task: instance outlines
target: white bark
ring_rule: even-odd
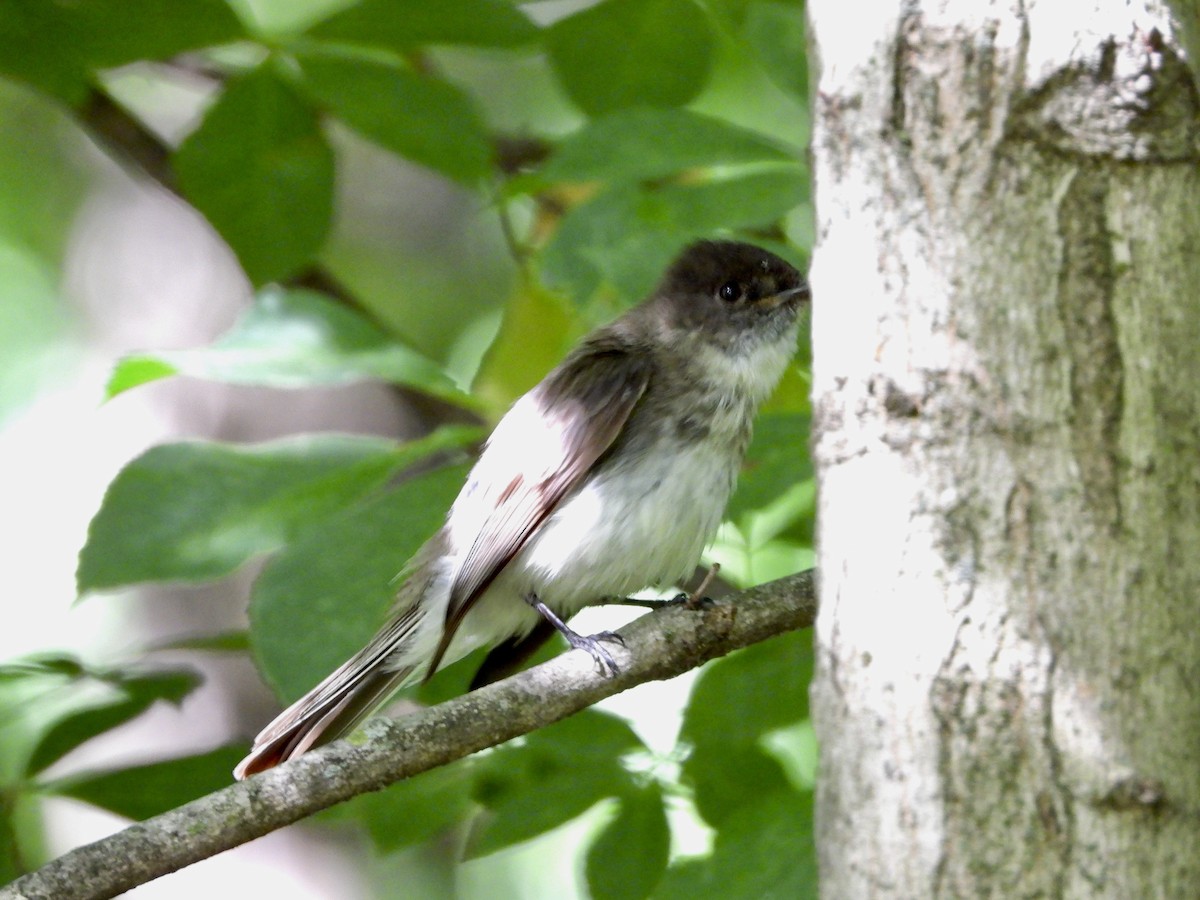
[[[813,110],[818,245],[813,262],[815,451],[820,479],[818,669],[812,704],[822,750],[816,827],[824,897],[1200,897],[1200,334],[1200,101],[1166,14],[1158,4],[1109,0],[1030,3],[961,0],[855,3],[809,0],[814,63],[820,70]]]

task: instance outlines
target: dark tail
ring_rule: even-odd
[[[415,666],[406,663],[395,667],[392,663],[419,620],[419,610],[414,605],[376,635],[367,646],[278,716],[256,737],[250,752],[234,770],[234,777],[240,780],[273,767],[313,748],[332,741],[346,734],[387,700],[413,673]]]

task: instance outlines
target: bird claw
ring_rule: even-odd
[[[591,656],[602,674],[614,676],[620,673],[620,668],[610,652],[601,645],[605,641],[618,644],[623,647],[627,646],[624,639],[618,633],[606,631],[589,636],[584,636],[573,632],[565,637],[572,648],[585,651]]]

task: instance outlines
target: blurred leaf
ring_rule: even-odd
[[[817,896],[817,868],[812,833],[812,794],[790,791],[779,791],[749,803],[725,823],[718,832],[712,854],[708,857],[685,860],[671,868],[653,895],[656,900],[696,900],[709,897],[731,900],[814,900]]]
[[[476,781],[476,799],[488,809],[467,847],[467,858],[477,858],[537,836],[572,819],[606,797],[625,794],[633,788],[633,780],[620,761],[625,753],[644,746],[625,720],[592,710],[588,710],[535,732],[518,745],[508,744],[480,759],[481,769]]]
[[[174,0],[87,0],[89,2],[57,5],[77,24],[84,36],[82,51],[93,66],[107,68],[143,59],[167,59],[186,51],[239,40],[246,36],[240,21],[225,0],[190,0],[186,4]]]
[[[144,384],[180,373],[180,368],[163,360],[161,354],[157,356],[141,355],[124,357],[117,362],[105,388],[105,399],[110,399],[127,390]]]
[[[331,818],[356,820],[365,826],[377,851],[386,854],[410,845],[426,841],[452,828],[465,818],[474,805],[471,797],[475,759],[467,758],[398,782],[380,791],[359,796],[335,808]]]
[[[768,0],[765,2],[752,2],[747,5],[742,34],[755,53],[755,57],[766,73],[778,86],[794,95],[807,104],[808,96],[807,45],[803,6],[798,3],[785,3]]]
[[[364,379],[376,378],[414,388],[450,401],[469,404],[469,399],[458,390],[438,365],[396,341],[369,319],[315,291],[269,286],[259,291],[253,305],[226,334],[207,347],[191,350],[162,351],[123,358],[116,367],[106,390],[110,398],[129,388],[170,375],[178,374],[223,382],[289,388],[342,384]]]
[[[477,433],[473,429],[451,428],[403,446],[384,439],[338,435],[311,435],[255,446],[237,446],[215,443],[187,443],[154,447],[127,465],[110,484],[100,509],[89,526],[88,540],[81,552],[77,578],[80,592],[152,580],[197,580],[229,574],[252,556],[276,549],[313,521],[332,514],[378,488],[395,472],[443,449],[458,447]]]
[[[666,870],[670,846],[670,833],[660,786],[653,782],[646,787],[629,791],[621,797],[618,814],[598,836],[587,851],[586,876],[592,900],[642,900],[650,895]]]
[[[14,801],[0,800],[0,884],[8,884],[27,872],[27,866],[23,864],[23,851],[19,844],[20,829],[11,810]]]
[[[808,177],[800,165],[774,165],[704,181],[653,186],[620,185],[602,192],[567,212],[543,254],[543,275],[549,284],[566,286],[578,302],[589,298],[600,284],[609,283],[627,300],[640,299],[653,287],[661,273],[681,247],[692,240],[724,230],[773,224],[808,194]]]
[[[231,652],[244,652],[249,650],[250,646],[248,632],[243,630],[225,632],[208,635],[181,638],[155,645],[149,649],[156,651],[170,651],[174,650],[216,652],[220,653]]]
[[[695,745],[727,746],[737,744],[754,745],[765,732],[806,719],[808,707],[808,687],[811,680],[813,660],[811,633],[793,632],[760,643],[723,658],[706,667],[693,685],[681,730],[681,737]]]
[[[741,470],[736,491],[725,513],[727,519],[738,520],[743,514],[766,506],[780,497],[800,482],[812,477],[812,467],[808,452],[809,416],[805,414],[778,414],[761,414],[755,423],[752,441]]]
[[[202,754],[116,770],[78,775],[41,785],[43,790],[50,793],[74,798],[136,821],[141,821],[175,808],[230,784],[232,769],[246,753],[246,746],[240,745],[218,748]]]
[[[223,0],[192,0],[184,4],[171,0],[91,0],[81,3],[52,3],[35,0],[0,0],[0,72],[43,89],[73,105],[83,100],[92,68],[108,68],[143,59],[165,59],[185,51],[232,41],[245,36],[241,23]]]
[[[38,88],[72,105],[80,103],[86,95],[88,74],[86,60],[76,51],[83,40],[81,24],[65,15],[57,5],[33,0],[0,0],[0,73]]]
[[[809,477],[783,490],[776,499],[748,514],[740,521],[749,546],[756,555],[777,537],[798,523],[803,523],[803,530],[806,538],[811,538],[813,521],[815,513],[816,491],[815,478]],[[811,539],[804,544],[811,548]]]
[[[818,746],[811,720],[801,722],[767,733],[761,743],[765,751],[780,764],[792,785],[798,790],[811,791],[815,789],[818,760]]]
[[[251,643],[261,671],[280,697],[293,701],[364,645],[382,624],[398,587],[396,578],[412,555],[444,522],[446,512],[464,481],[467,466],[449,466],[413,478],[368,501],[319,521],[309,517],[310,526],[268,564],[254,586],[250,603]]]
[[[26,773],[31,775],[41,771],[84,742],[141,714],[156,700],[167,700],[177,705],[183,698],[200,684],[200,677],[189,670],[175,670],[137,676],[122,676],[110,683],[114,693],[87,708],[71,714],[53,725],[37,744],[26,766]]]
[[[488,173],[491,151],[485,127],[471,100],[453,85],[437,77],[420,75],[389,61],[342,51],[313,49],[298,54],[307,89],[346,124],[395,153],[471,186]],[[457,4],[428,4],[433,9],[451,8]]]
[[[0,680],[15,680],[26,678],[60,677],[70,679],[80,678],[89,672],[76,656],[49,652],[42,654],[38,654],[0,665]]]
[[[767,791],[786,788],[789,782],[781,766],[761,748],[760,742],[767,733],[802,720],[807,716],[807,694],[812,672],[811,634],[790,633],[739,651],[706,667],[693,685],[679,736],[693,748],[683,767],[684,780],[693,786],[697,807],[708,822],[717,826],[745,804],[753,803]]]
[[[502,410],[538,383],[565,355],[573,339],[579,336],[581,325],[568,306],[556,295],[523,279],[507,305],[499,332],[486,353],[473,386],[473,393],[487,401],[491,408]]]
[[[732,744],[723,748],[708,744],[695,747],[684,763],[681,772],[681,781],[692,789],[692,797],[697,811],[708,824],[718,828],[732,816],[747,805],[757,803],[762,797],[792,787],[786,771],[775,757],[752,745]]]
[[[173,159],[182,192],[212,224],[233,249],[253,283],[259,284],[289,275],[309,262],[324,243],[332,214],[334,179],[334,157],[321,131],[315,112],[289,85],[280,80],[270,60],[228,86],[196,129],[180,146]]]
[[[684,109],[632,109],[619,111],[591,121],[564,139],[539,175],[551,181],[634,181],[660,178],[696,167],[732,165],[759,162],[784,162],[796,159],[796,154],[759,133]]]
[[[537,37],[538,29],[521,11],[505,0],[455,0],[451,2],[430,2],[426,0],[363,0],[316,25],[309,33],[313,36],[390,48],[401,53],[429,44],[443,44],[488,47],[511,47],[529,43]]]
[[[545,33],[550,62],[569,97],[591,116],[634,106],[668,107],[684,105],[696,96],[708,81],[714,54],[714,38],[704,12],[691,0],[606,0],[553,23]]]

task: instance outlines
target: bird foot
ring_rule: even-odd
[[[615,643],[625,648],[626,643],[620,635],[614,632],[608,631],[599,632],[590,636],[584,636],[573,631],[563,632],[564,637],[572,648],[585,651],[591,656],[601,673],[610,676],[614,676],[620,673],[620,668],[610,652],[603,646],[603,642]]]

